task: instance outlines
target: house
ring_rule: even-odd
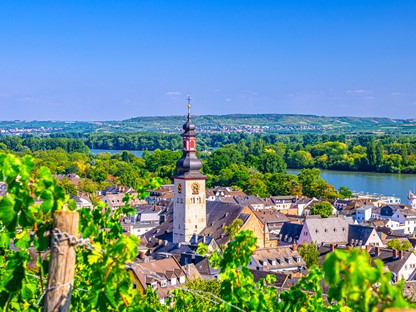
[[[67,179],[69,182],[70,183],[76,186],[78,186],[80,182],[80,178],[77,174],[74,173],[70,174],[57,174],[51,175],[62,182],[62,179]]]
[[[274,208],[277,210],[286,210],[291,208],[294,203],[298,200],[298,196],[271,196],[270,199],[274,205]]]
[[[333,206],[339,211],[349,208],[356,208],[356,200],[352,199],[338,199],[333,202]]]
[[[369,226],[361,225],[349,224],[348,233],[348,241],[350,245],[355,246],[376,246],[383,247],[384,245],[381,239],[374,228]]]
[[[408,208],[404,208],[406,209],[397,209],[391,217],[391,221],[396,221],[400,224],[399,228],[394,230],[395,233],[404,234],[412,234],[415,232],[416,222],[415,224],[416,218],[416,209]]]
[[[151,261],[146,263],[130,263],[127,265],[127,269],[130,274],[133,284],[133,288],[138,289],[141,294],[145,294],[148,286],[150,286],[157,294],[161,303],[165,303],[167,298],[169,297],[172,290],[185,284],[188,278],[187,273],[173,257],[164,259]],[[194,278],[195,274],[193,274]]]
[[[274,272],[300,272],[304,266],[306,268],[306,264],[302,258],[297,250],[297,245],[293,244],[291,247],[289,246],[269,248],[259,248],[253,253],[251,261],[248,266],[251,269]]]
[[[225,202],[224,198],[228,198],[229,199],[234,197],[235,196],[248,196],[243,191],[235,190],[230,187],[223,187],[217,186],[212,189],[207,189],[206,192],[206,196],[208,201],[221,201]],[[232,201],[228,200],[228,202],[231,202],[235,203],[235,200]]]
[[[410,208],[410,207],[404,204],[389,204],[391,205],[387,205],[380,207],[380,218],[385,219],[390,219],[397,210],[402,209]]]
[[[348,225],[353,221],[342,217],[335,217],[333,218],[311,219],[306,219],[302,228],[300,236],[298,240],[298,244],[306,243],[309,244],[313,242],[317,244],[348,244]]]
[[[387,249],[383,249],[376,247],[371,249],[370,254],[373,260],[380,259],[384,264],[385,268],[392,272],[393,276],[393,282],[398,282],[403,279],[406,281],[414,277],[415,276],[416,262],[416,256],[413,252],[409,251],[403,251]]]
[[[366,205],[356,209],[355,219],[358,223],[362,223],[369,220],[372,216],[372,209],[375,207],[370,205]]]
[[[137,191],[130,187],[126,186],[111,185],[113,186],[109,186],[102,190],[99,195],[105,196],[108,195],[112,195],[123,194],[127,193],[132,195],[137,194]]]
[[[275,212],[277,211],[273,209],[271,209],[267,211],[263,210],[264,211],[254,211],[255,216],[264,224],[267,225],[269,232],[272,234],[278,235],[284,223],[288,222],[289,220],[286,215],[279,212]]]
[[[259,210],[264,209],[265,205],[263,201],[256,195],[252,195],[254,196],[234,196],[234,198],[237,203],[238,204],[244,206],[249,206],[253,208],[253,210]]]
[[[103,197],[100,200],[107,204],[112,209],[114,209],[125,206],[125,204],[123,200],[125,197],[125,193],[123,194],[124,193],[112,194],[108,193]],[[134,198],[128,202],[132,206],[136,206],[142,204],[147,204],[147,202],[145,201],[140,200],[136,198]]]
[[[147,207],[139,206],[137,209],[136,213],[130,216],[124,218],[124,220],[120,223],[125,231],[133,235],[140,236],[153,229],[158,226],[160,221],[160,217],[159,212],[156,211]]]
[[[301,216],[304,215],[308,215],[310,214],[310,210],[315,204],[320,202],[321,201],[315,198],[311,198],[301,197],[293,204],[292,208],[296,209],[297,213],[297,215]]]
[[[76,205],[77,209],[84,208],[88,208],[92,209],[93,207],[93,205],[91,201],[88,196],[71,196],[71,200],[72,198],[76,203]]]
[[[149,194],[145,199],[148,203],[149,204],[160,202],[160,201],[165,200],[169,201],[173,200],[174,194],[173,189],[173,185],[169,184],[170,185],[163,185],[154,190],[148,190]]]

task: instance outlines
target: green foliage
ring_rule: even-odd
[[[344,186],[340,186],[338,190],[339,194],[340,194],[344,197],[347,198],[351,198],[353,195],[351,191],[348,187]]]
[[[313,266],[317,266],[319,262],[319,258],[320,254],[317,247],[315,243],[308,244],[304,243],[303,244],[299,246],[298,251],[299,249],[299,253],[305,262],[308,268],[312,268]]]
[[[391,273],[385,272],[383,264],[381,260],[375,260],[375,266],[371,266],[370,256],[364,250],[354,249],[350,251],[336,250],[328,255],[323,265],[323,269],[325,273],[325,280],[330,287],[328,294],[328,299],[329,303],[337,302],[339,304],[348,306],[354,311],[366,311],[383,310],[387,307],[397,307],[406,308],[412,306],[403,297],[403,283],[396,286],[391,284]]]
[[[235,219],[231,224],[227,226],[223,226],[224,231],[228,237],[229,241],[233,241],[236,235],[239,231],[242,225],[243,225],[243,221],[240,219]]]
[[[392,239],[387,242],[387,247],[390,249],[394,249],[398,250],[409,251],[412,247],[411,243],[407,240],[399,241],[401,240],[396,239]]]
[[[331,203],[325,201],[323,202],[317,203],[313,205],[310,211],[312,215],[319,215],[323,218],[326,218],[333,214],[333,207]]]
[[[47,278],[48,257],[42,256],[49,248],[50,234],[54,212],[61,209],[75,209],[75,202],[69,199],[64,188],[58,184],[47,168],[40,168],[38,179],[33,179],[32,172],[34,165],[33,159],[27,156],[22,159],[10,154],[0,154],[0,179],[6,181],[8,194],[0,198],[0,305],[7,311],[37,311],[42,309],[42,300],[40,307],[36,304],[45,290]],[[91,239],[91,247],[77,247],[76,272],[71,304],[75,311],[123,311],[136,306],[138,311],[143,308],[149,310],[158,310],[159,304],[153,300],[145,301],[133,287],[125,264],[133,261],[138,253],[138,238],[132,235],[125,236],[119,221],[121,217],[135,211],[128,203],[130,199],[128,195],[124,198],[125,206],[111,211],[101,202],[93,209],[80,209],[80,230],[82,237]],[[26,267],[34,255],[39,255],[33,267]],[[152,185],[147,185],[142,188],[158,186],[158,181],[152,181]],[[43,200],[39,205],[34,201],[38,198]],[[12,241],[17,249],[10,247]],[[135,305],[142,303],[140,309]]]
[[[320,174],[320,170],[315,168],[316,169],[302,169],[298,176],[298,180],[302,185],[303,191],[303,195],[310,197],[322,198],[329,199],[334,199],[342,196],[337,193],[334,187],[321,178]]]

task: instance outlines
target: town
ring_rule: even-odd
[[[298,195],[272,196],[264,198],[227,187],[205,188],[206,177],[201,173],[202,163],[196,156],[196,126],[192,123],[189,111],[187,120],[183,127],[183,157],[177,161],[177,172],[173,177],[173,184],[165,184],[150,190],[145,198],[140,199],[136,190],[129,186],[113,185],[96,192],[96,196],[112,212],[124,206],[126,193],[131,197],[129,204],[135,208],[135,213],[121,217],[120,223],[126,236],[133,235],[140,238],[139,252],[134,262],[127,263],[126,269],[130,272],[132,286],[144,294],[150,289],[156,292],[161,303],[166,303],[173,290],[184,285],[191,280],[200,279],[206,280],[219,278],[219,269],[212,266],[207,255],[198,254],[198,248],[201,243],[207,246],[209,253],[223,250],[239,231],[251,230],[257,239],[256,249],[248,266],[256,282],[270,273],[276,277],[276,282],[272,285],[281,291],[295,284],[308,270],[311,265],[322,265],[327,254],[339,249],[359,248],[366,251],[373,260],[379,259],[384,263],[384,268],[392,273],[392,284],[405,280],[405,295],[413,296],[416,285],[416,257],[414,251],[416,244],[416,197],[410,190],[407,204],[401,203],[399,198],[385,196],[376,198],[363,195],[327,201]],[[95,209],[89,195],[81,192],[73,198],[78,209]],[[66,179],[76,187],[81,178],[75,174],[54,175],[57,180]],[[315,255],[313,260],[306,252],[306,246],[312,246]],[[0,196],[5,196],[7,192],[4,181],[0,185]],[[331,209],[324,213],[317,208],[327,204]]]

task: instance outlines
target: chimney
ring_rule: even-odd
[[[331,252],[334,252],[335,248],[335,244],[331,244],[330,247]]]
[[[376,256],[380,255],[380,248],[381,247],[377,246],[375,248],[375,254]]]
[[[399,254],[400,259],[403,258],[404,254],[404,252],[405,251],[401,250],[400,249]]]
[[[399,258],[399,254],[398,250],[394,249],[392,250],[393,252],[393,259],[398,259]]]
[[[164,246],[167,246],[168,244],[168,240],[164,240]]]
[[[297,244],[296,243],[297,242],[293,243],[292,248],[293,251],[297,251]]]
[[[145,252],[144,251],[140,251],[139,256],[140,259],[144,259],[145,255]]]

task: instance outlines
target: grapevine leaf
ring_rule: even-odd
[[[0,199],[0,221],[6,226],[10,224],[16,216],[16,211],[15,213],[14,206],[15,202],[12,196],[11,195],[7,195]]]

